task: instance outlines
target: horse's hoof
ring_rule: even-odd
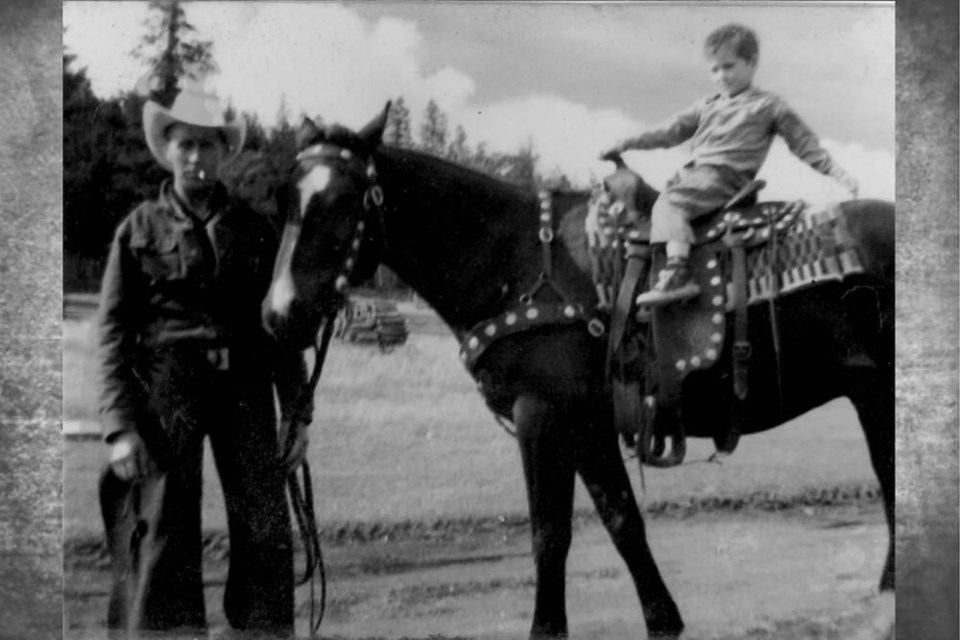
[[[680,640],[684,629],[682,622],[680,625],[665,629],[656,631],[648,631],[648,638],[651,640]]]

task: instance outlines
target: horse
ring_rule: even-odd
[[[280,344],[305,349],[314,342],[323,323],[336,314],[350,288],[370,278],[378,265],[386,264],[428,303],[463,344],[461,352],[491,411],[511,423],[520,451],[528,501],[536,582],[530,638],[566,638],[565,564],[571,543],[575,475],[580,476],[633,580],[650,638],[679,638],[685,624],[648,545],[644,523],[627,471],[614,422],[603,331],[598,331],[593,313],[598,294],[591,277],[584,226],[591,194],[581,191],[556,191],[546,204],[539,194],[422,152],[381,145],[389,107],[357,132],[334,124],[321,129],[305,118],[298,134],[299,155],[280,197],[287,216],[271,285],[263,304],[263,323]],[[891,542],[880,583],[881,591],[894,589],[893,534],[894,466],[893,409],[893,212],[891,203],[859,200],[843,203],[849,230],[859,244],[865,273],[858,279],[795,293],[780,300],[782,403],[768,403],[769,357],[756,357],[751,397],[758,401],[747,405],[744,434],[768,430],[835,397],[849,397],[857,411],[881,487]],[[717,382],[724,375],[722,363],[688,376],[680,400],[688,435],[715,434]],[[648,212],[657,192],[644,183],[636,202]],[[770,345],[750,325],[756,351],[768,352]],[[485,342],[478,358],[467,357],[478,335]]]

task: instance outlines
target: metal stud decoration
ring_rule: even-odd
[[[354,235],[345,258],[341,272],[335,281],[335,288],[340,294],[345,294],[349,287],[350,278],[358,262],[359,251],[361,250],[366,223],[362,216],[356,226]],[[369,181],[369,185],[363,197],[363,203],[365,211],[369,211],[374,208],[382,206],[384,199],[382,188],[376,183],[377,172],[374,164],[371,159],[367,164],[366,173]],[[339,156],[345,160],[350,160],[354,156],[348,149],[341,149]]]

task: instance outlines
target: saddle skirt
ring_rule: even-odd
[[[720,210],[694,222],[695,241],[690,257],[691,273],[702,289],[699,297],[686,303],[658,307],[649,315],[654,325],[654,337],[661,370],[661,383],[678,382],[691,371],[712,367],[722,353],[726,334],[727,315],[739,302],[732,278],[729,241],[734,235],[742,244],[746,255],[747,304],[752,305],[829,282],[835,282],[864,271],[840,204],[819,208],[800,202],[763,202],[727,211]],[[650,228],[627,225],[623,206],[601,193],[592,198],[585,223],[594,271],[593,275],[601,309],[609,309],[618,292],[626,244],[648,242]],[[655,275],[660,265],[654,263],[651,273]]]

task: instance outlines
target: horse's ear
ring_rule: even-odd
[[[311,118],[304,116],[296,135],[297,150],[301,151],[322,135],[322,131],[317,126]]]
[[[370,152],[376,149],[381,143],[391,106],[391,101],[387,101],[382,113],[359,131],[358,136]]]

